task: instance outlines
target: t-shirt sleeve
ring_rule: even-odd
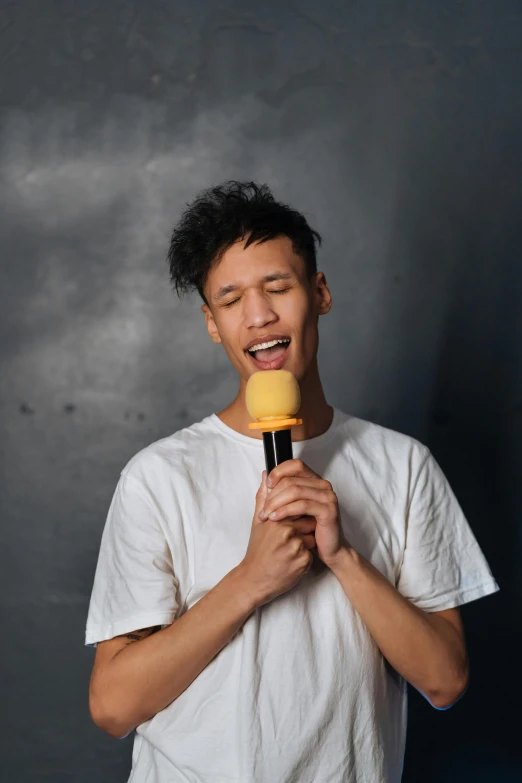
[[[452,608],[472,601],[498,591],[499,587],[493,576],[483,553],[440,466],[428,450],[421,467],[411,497],[406,523],[405,547],[397,587],[400,593],[418,607],[429,612]]]
[[[86,624],[85,646],[96,647],[97,643],[134,630],[159,625],[165,627],[174,621],[178,607],[177,594],[178,585],[174,572],[171,552],[160,522],[159,515],[140,480],[128,474],[121,474],[111,502],[102,536]]]

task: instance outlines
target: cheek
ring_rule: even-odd
[[[307,312],[302,325],[302,336],[303,346],[306,352],[307,353],[312,354],[316,352],[318,348],[319,338],[317,316],[316,317],[311,308]]]
[[[244,372],[246,358],[241,344],[242,326],[242,319],[239,310],[233,312],[227,313],[219,321],[218,326],[223,347],[231,363],[240,374]]]
[[[278,310],[279,315],[286,321],[297,329],[302,330],[306,328],[310,315],[311,304],[304,291],[298,291],[294,296],[286,298],[282,301]]]
[[[222,342],[228,346],[234,342],[234,335],[237,335],[237,318],[233,311],[227,312],[226,311],[214,317]]]
[[[303,338],[307,341],[313,338],[317,330],[317,317],[314,312],[313,303],[307,298],[301,303],[300,314],[300,323],[299,325],[303,334]]]

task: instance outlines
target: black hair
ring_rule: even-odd
[[[294,252],[304,260],[307,274],[310,279],[317,271],[315,242],[321,245],[321,236],[310,228],[304,216],[285,204],[276,201],[267,185],[231,180],[220,185],[204,190],[190,203],[172,233],[167,258],[169,266],[171,285],[178,295],[195,289],[206,302],[203,290],[209,271],[235,242],[249,235],[245,246],[286,235],[291,241]]]

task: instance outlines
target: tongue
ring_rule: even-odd
[[[286,349],[286,344],[278,344],[270,348],[264,349],[259,350],[255,352],[255,357],[258,361],[265,362],[272,361],[279,358],[283,354]]]

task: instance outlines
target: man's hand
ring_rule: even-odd
[[[350,547],[344,536],[341,524],[337,497],[330,483],[318,475],[301,460],[293,459],[284,462],[274,468],[267,480],[267,485],[271,490],[259,515],[260,520],[272,519],[278,521],[304,516],[315,518],[315,537],[317,552],[321,560],[328,566],[333,565],[341,552]]]
[[[268,493],[266,482],[266,471],[263,471],[262,482],[258,490],[250,537],[246,553],[237,570],[243,580],[241,592],[251,598],[256,606],[262,606],[293,587],[311,567],[313,560],[310,550],[315,544],[313,533],[315,523],[311,520],[301,520],[293,525],[289,522],[261,521],[259,514],[265,503]]]

